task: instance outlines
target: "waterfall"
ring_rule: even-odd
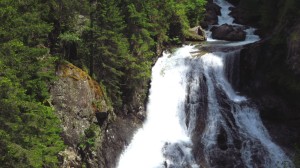
[[[229,58],[231,60],[232,53],[224,53],[220,52],[207,54],[201,57],[203,61],[204,71],[207,80],[208,90],[208,116],[206,120],[206,127],[203,133],[202,140],[204,148],[204,155],[206,162],[209,167],[215,167],[225,165],[228,167],[263,167],[267,168],[278,167],[293,167],[293,164],[285,154],[271,139],[259,116],[258,112],[252,104],[245,97],[237,95],[229,83],[225,76],[225,60]]]
[[[135,135],[131,143],[121,157],[119,164],[119,168],[144,168],[165,167],[165,165],[171,165],[175,164],[182,167],[186,167],[188,165],[194,168],[198,168],[191,153],[192,147],[192,143],[189,137],[195,124],[192,116],[188,127],[185,122],[187,117],[185,114],[185,103],[187,95],[187,87],[189,79],[188,73],[191,69],[190,65],[191,60],[191,56],[190,52],[194,50],[192,46],[186,46],[176,51],[174,54],[164,53],[163,57],[159,58],[152,70],[152,79],[148,106],[147,107],[148,114],[147,119],[143,126]],[[198,90],[198,79],[195,78],[193,82],[189,83],[191,86],[194,82],[194,89]]]
[[[226,1],[224,0],[214,0],[214,4],[215,3],[219,6],[221,7],[221,16],[218,16],[218,25],[227,24],[233,24],[234,19],[228,14],[231,12],[229,8],[234,6],[232,5]]]
[[[191,53],[198,51],[197,47],[187,45],[178,49],[172,53],[164,53],[162,57],[158,59],[152,70],[152,75],[150,93],[147,108],[147,118],[144,124],[136,133],[131,142],[126,148],[119,159],[118,168],[188,168],[211,167],[219,168],[224,167],[240,167],[253,168],[262,167],[267,168],[280,167],[295,167],[291,161],[281,148],[274,143],[263,124],[260,118],[258,110],[255,107],[247,98],[236,93],[235,89],[238,85],[238,77],[239,55],[240,49],[232,49],[227,52],[221,51],[216,51],[199,56],[192,56]],[[229,7],[233,6],[224,0],[213,1],[221,7],[222,16],[219,17],[219,24],[227,23],[233,25],[233,19],[229,15]],[[249,28],[245,30],[247,34],[245,41],[237,42],[226,42],[221,44],[222,47],[242,46],[259,40],[258,36],[254,35],[254,28]],[[212,46],[217,45],[212,42]]]

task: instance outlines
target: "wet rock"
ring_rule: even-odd
[[[244,31],[242,27],[235,26],[226,24],[224,24],[220,26],[215,26],[211,29],[212,33],[212,38],[221,40],[234,41],[241,41],[245,40],[246,36],[246,32]]]
[[[233,5],[235,5],[235,6],[239,4],[240,0],[225,0],[227,1]]]
[[[218,22],[218,16],[222,14],[221,13],[220,9],[222,9],[219,6],[212,2],[208,2],[206,6],[206,13],[205,13],[203,21],[201,21],[200,25],[205,29],[207,29],[209,25],[216,25]]]
[[[296,61],[289,62],[290,57],[287,56],[291,48],[283,47],[286,45],[274,46],[271,39],[267,39],[247,46],[241,51],[240,60],[240,79],[239,90],[243,93],[247,94],[257,106],[263,121],[274,141],[282,147],[293,151],[294,147],[293,144],[300,142],[300,126],[299,122],[300,116],[298,112],[300,108],[298,101],[300,97],[295,88],[294,89],[290,88],[289,80],[282,80],[283,78],[287,79],[291,79],[295,82],[299,81],[299,78],[293,77],[295,72],[291,70],[293,65]],[[289,33],[294,32],[291,29]],[[286,36],[290,38],[292,36]],[[290,44],[290,41],[286,42]],[[291,55],[294,52],[290,52]],[[293,153],[289,151],[288,153]]]
[[[143,121],[146,117],[146,111],[144,105],[148,100],[145,100],[148,95],[147,91],[148,91],[149,87],[148,85],[148,81],[143,81],[141,84],[132,90],[127,90],[123,93],[126,95],[122,109],[114,112],[117,115],[113,115],[113,120],[106,124],[104,124],[105,129],[103,131],[103,137],[101,145],[101,149],[97,150],[97,156],[99,156],[98,163],[100,168],[113,168],[117,167],[120,156],[124,150],[130,143],[132,139],[134,134],[142,125]],[[109,116],[111,115],[109,112]]]
[[[204,147],[202,141],[202,135],[205,129],[206,125],[206,121],[208,110],[208,88],[206,83],[206,79],[205,75],[201,75],[199,79],[199,88],[201,88],[198,93],[199,97],[197,102],[199,106],[196,106],[196,114],[195,119],[197,124],[196,125],[192,134],[191,139],[193,143],[193,147],[192,152],[195,157],[195,161],[202,167],[209,167],[206,163],[204,151],[203,152]],[[189,111],[192,107],[193,106],[191,102],[186,102],[186,108],[185,106],[186,114],[186,115],[190,115]],[[192,93],[188,92],[188,96]]]
[[[142,121],[132,114],[128,114],[127,116],[121,117],[117,116],[113,122],[109,124],[108,124],[103,136],[102,146],[100,150],[97,151],[97,155],[100,156],[99,159],[99,167],[108,168],[112,168],[116,167],[121,154],[125,147],[129,145],[136,130],[141,127]]]
[[[234,23],[236,23],[244,25],[251,25],[255,27],[259,26],[257,21],[260,20],[260,16],[259,13],[250,13],[243,9],[244,7],[240,4],[236,5],[236,7],[230,7],[231,12],[228,14],[234,18]]]
[[[241,16],[238,8],[234,7],[230,7],[229,10],[232,11],[228,14],[234,18],[234,23],[242,24],[246,24],[244,22],[244,20]]]
[[[189,154],[189,150],[191,147],[191,145],[187,143],[181,142],[177,143],[166,143],[163,148],[162,150],[164,157],[168,162],[167,163],[167,167],[170,168],[192,168],[194,163],[194,160],[190,158],[187,154],[188,152]]]
[[[217,141],[218,145],[221,150],[226,150],[228,149],[227,142],[227,135],[224,129],[225,128],[221,128],[219,135],[218,133]]]
[[[231,168],[236,167],[240,168],[245,167],[245,166],[241,158],[240,152],[237,150],[233,148],[230,148],[226,150],[222,150],[218,148],[212,148],[208,153],[210,162],[210,166],[208,167],[221,168]]]

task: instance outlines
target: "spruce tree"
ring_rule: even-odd
[[[45,46],[47,42],[47,35],[51,30],[52,26],[42,19],[45,11],[41,8],[43,2],[30,0],[21,3],[18,1],[8,0],[0,1],[0,34],[1,38],[0,43],[0,136],[0,162],[2,167],[55,167],[58,163],[57,155],[64,147],[63,142],[59,134],[61,131],[57,117],[54,114],[52,108],[44,104],[49,97],[48,89],[48,82],[54,77],[53,60],[56,58],[49,55],[49,49]]]
[[[122,34],[124,30],[125,26],[124,20],[120,13],[118,5],[115,0],[99,0],[97,4],[97,9],[95,15],[95,19],[94,34],[95,38],[94,65],[95,72],[99,78],[107,88],[108,92],[117,107],[121,104],[121,92],[120,88],[121,82],[121,78],[124,74],[123,67],[127,67],[125,66],[128,55],[128,43],[126,39]]]

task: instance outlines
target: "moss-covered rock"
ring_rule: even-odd
[[[106,96],[105,89],[94,80],[84,71],[70,63],[64,63],[58,64],[56,74],[58,78],[53,85],[51,89],[52,100],[52,104],[55,109],[58,116],[62,123],[63,131],[62,135],[65,142],[68,146],[64,151],[60,152],[59,156],[62,167],[116,167],[117,160],[124,149],[130,142],[135,130],[141,126],[141,124],[145,117],[144,107],[143,105],[144,101],[141,95],[145,90],[145,88],[136,88],[139,92],[133,93],[134,100],[125,105],[123,110],[115,115],[107,97]]]
[[[186,41],[205,41],[206,39],[205,33],[203,29],[202,30],[201,26],[198,26],[190,29],[189,30],[185,36]]]
[[[81,167],[83,163],[93,167],[99,167],[96,151],[101,147],[101,141],[102,137],[100,125],[109,117],[113,117],[112,108],[109,104],[105,95],[105,93],[99,84],[94,80],[84,71],[70,63],[60,63],[57,68],[56,74],[58,78],[54,83],[51,89],[52,103],[56,111],[56,113],[61,121],[63,129],[63,138],[65,142],[69,147],[62,154],[62,165],[76,165]]]

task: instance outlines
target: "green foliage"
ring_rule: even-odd
[[[200,21],[202,20],[205,12],[205,8],[204,8],[206,4],[206,0],[188,0],[186,4],[187,17],[189,21],[189,23],[191,27],[198,26]]]
[[[66,32],[67,33],[60,34],[59,37],[63,43],[76,43],[80,41],[81,40],[78,36],[78,35],[74,33]]]
[[[110,0],[102,0],[97,5],[97,9],[95,15],[95,22],[96,24],[94,28],[94,38],[93,42],[96,42],[93,44],[94,48],[93,59],[94,61],[93,66],[98,68],[95,68],[95,74],[101,79],[103,83],[107,88],[108,93],[114,102],[114,105],[121,105],[121,93],[120,86],[121,78],[125,73],[121,70],[126,64],[126,60],[128,56],[128,44],[127,40],[122,33],[125,27],[124,21],[120,13],[120,11],[115,2]]]
[[[0,22],[0,103],[0,156],[0,162],[2,167],[54,167],[58,166],[57,153],[63,149],[64,145],[59,135],[61,131],[59,122],[51,108],[43,104],[49,97],[48,88],[48,84],[54,77],[54,66],[55,57],[49,56],[49,49],[44,45],[47,40],[47,35],[51,30],[52,26],[42,19],[41,7],[42,3],[38,1],[30,0],[20,3],[10,0],[5,0],[0,2],[1,7],[0,12],[1,17]]]
[[[124,84],[121,89],[124,90],[124,97],[130,93],[134,92],[135,87],[140,85],[144,81],[150,78],[151,61],[155,54],[153,51],[154,45],[154,38],[153,40],[154,33],[150,31],[153,29],[153,24],[149,20],[147,13],[149,5],[147,1],[145,2],[138,2],[140,1],[134,2],[127,1],[122,5],[124,5],[123,12],[125,15],[125,19],[127,24],[126,31],[126,35],[128,39],[129,45],[129,51],[128,56],[126,60],[126,66],[123,68],[127,75],[122,78]]]
[[[68,60],[72,58],[76,59],[77,55],[77,48],[78,44],[81,40],[78,35],[79,34],[68,32],[67,32],[59,35],[59,38],[62,44],[62,46],[64,50],[64,58]]]
[[[59,122],[47,102],[49,98],[49,84],[55,77],[55,65],[58,58],[68,60],[82,67],[87,67],[92,75],[106,88],[107,92],[106,100],[111,100],[114,107],[119,108],[125,103],[131,102],[136,89],[146,85],[151,75],[151,66],[157,55],[157,50],[161,49],[163,45],[173,43],[182,43],[190,26],[197,25],[204,11],[205,0],[147,0],[143,1],[135,0],[80,0],[76,1],[64,0],[28,0],[24,1],[0,0],[0,147],[0,161],[3,167],[57,167],[58,161],[56,155],[64,146],[59,135],[61,131]],[[87,146],[94,146],[99,136],[93,124],[85,133],[83,144]]]
[[[240,0],[239,7],[240,5],[242,12],[243,10],[243,17],[247,20],[254,23],[255,24],[262,29],[263,32],[273,32],[269,30],[273,30],[277,32],[274,33],[280,33],[285,26],[297,20],[298,16],[300,16],[299,8],[300,6],[300,1],[296,0],[284,0],[286,1],[278,0]],[[256,5],[260,3],[259,7]]]
[[[80,148],[84,149],[88,148],[91,149],[95,148],[96,145],[100,145],[100,142],[96,142],[100,140],[101,140],[101,130],[100,130],[98,125],[94,124],[91,124],[89,128],[87,128],[84,132],[84,136],[81,137],[81,141],[79,145]]]
[[[178,43],[182,43],[187,32],[190,26],[190,22],[195,25],[201,18],[204,10],[204,6],[206,1],[202,0],[176,1],[169,0],[165,1],[151,0],[142,1],[128,0],[119,1],[117,0],[101,0],[90,3],[90,26],[82,32],[81,37],[83,40],[78,43],[80,58],[84,64],[89,66],[90,72],[92,74],[106,86],[109,95],[115,107],[120,107],[126,99],[131,98],[130,93],[134,93],[136,88],[141,85],[145,85],[145,82],[150,78],[151,72],[151,66],[156,55],[156,49],[164,43],[173,43],[173,39],[177,39]]]
[[[1,69],[2,74],[0,77],[0,92],[2,93],[0,99],[0,128],[1,138],[0,143],[5,145],[0,148],[0,152],[2,156],[0,162],[5,163],[3,167],[25,167],[29,166],[33,167],[52,166],[58,164],[57,155],[58,152],[64,148],[63,143],[59,136],[61,130],[59,127],[59,121],[53,113],[52,109],[38,102],[30,95],[26,94],[26,91],[20,83],[12,70],[7,67],[2,66],[5,70]]]

